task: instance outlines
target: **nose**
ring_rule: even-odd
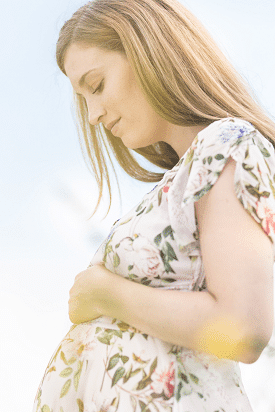
[[[90,124],[94,126],[101,122],[101,120],[100,120],[106,113],[105,109],[99,104],[94,101],[91,103],[87,101],[88,115],[88,120]]]

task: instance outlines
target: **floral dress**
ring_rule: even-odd
[[[246,210],[259,225],[274,244],[275,222],[275,159],[273,145],[249,123],[240,119],[228,118],[214,122],[198,134],[185,154],[173,168],[164,174],[163,178],[127,215],[115,222],[108,237],[100,247],[91,261],[91,265],[104,262],[107,269],[132,281],[151,287],[180,290],[184,293],[207,290],[207,286],[201,254],[198,228],[195,214],[194,203],[210,190],[217,180],[229,158],[233,158],[236,163],[234,182],[236,196]],[[252,411],[242,383],[239,366],[237,362],[171,344],[150,336],[119,320],[103,316],[95,320],[72,326],[51,358],[37,392],[33,412],[245,412]]]

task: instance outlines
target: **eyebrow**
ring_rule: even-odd
[[[86,76],[91,73],[91,72],[96,71],[100,69],[100,67],[96,68],[90,70],[84,74],[81,78],[78,83],[79,86],[82,87],[85,81]]]

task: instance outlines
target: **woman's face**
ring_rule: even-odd
[[[162,140],[165,141],[171,132],[171,128],[176,127],[159,116],[147,101],[135,78],[134,73],[125,55],[118,52],[107,51],[97,47],[93,47],[79,44],[72,44],[67,51],[65,57],[65,70],[75,91],[80,94],[85,98],[88,108],[90,124],[95,125],[102,123],[106,126],[119,119],[119,121],[112,131],[113,135],[121,138],[126,147],[133,149],[144,147]]]

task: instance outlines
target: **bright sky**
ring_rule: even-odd
[[[1,92],[0,96],[1,116],[0,187],[1,191],[0,220],[0,314],[2,337],[0,351],[1,372],[0,377],[1,409],[7,412],[31,412],[35,394],[49,359],[70,325],[67,313],[68,292],[77,273],[85,269],[114,221],[136,204],[154,185],[131,181],[123,172],[119,172],[122,192],[122,208],[115,192],[115,204],[106,220],[100,221],[107,209],[88,221],[96,198],[96,189],[94,181],[83,161],[71,110],[71,89],[68,81],[55,64],[55,45],[60,27],[84,1],[73,0],[12,0],[1,3],[0,24],[0,39],[1,61],[0,72]],[[242,75],[247,79],[262,103],[271,114],[275,117],[275,27],[274,23],[275,7],[274,0],[188,0],[182,2],[204,23],[222,49]],[[263,359],[255,364],[243,367],[244,382],[256,412],[275,412],[275,398],[271,399],[271,384],[275,384],[274,361]]]

